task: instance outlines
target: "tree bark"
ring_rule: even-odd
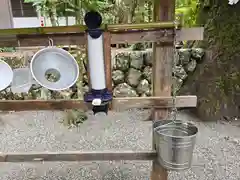
[[[196,70],[193,75],[189,77],[185,85],[182,90],[183,93],[194,94],[198,95],[198,105],[196,111],[199,116],[207,120],[216,120],[222,118],[229,120],[238,116],[240,116],[240,46],[240,3],[233,5],[228,5],[228,1],[224,0],[201,0],[198,15],[198,24],[202,24],[205,28],[204,41],[200,43],[200,47],[205,48],[207,52],[203,61],[198,65]]]
[[[49,11],[49,16],[52,26],[57,26],[57,22],[56,17],[57,19],[56,14],[54,7],[53,10]]]

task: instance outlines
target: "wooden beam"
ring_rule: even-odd
[[[116,160],[114,161],[127,160],[152,160],[156,159],[157,155],[156,151],[135,151],[137,152],[131,151],[117,151],[95,152],[86,152],[72,151],[68,151],[66,152],[38,152],[16,153],[1,153],[0,151],[0,162],[30,162],[57,161],[111,161]]]
[[[40,34],[32,35],[17,35],[16,38],[0,38],[0,47],[18,47],[37,46],[49,46],[49,38],[53,40],[54,45],[84,45],[86,42],[84,35],[84,33],[67,33],[65,34],[46,34],[38,35]]]
[[[113,88],[112,87],[112,67],[111,50],[111,36],[110,32],[104,32],[104,58],[105,68],[105,72],[106,86],[109,91],[112,92]],[[112,109],[112,104],[110,103],[109,109]]]
[[[163,21],[159,22],[151,22],[138,24],[134,23],[122,24],[115,24],[103,25],[106,26],[104,29],[111,32],[131,31],[134,30],[146,30],[153,29],[157,30],[169,28],[174,28],[175,26],[174,21]]]
[[[172,74],[173,50],[174,46],[172,42],[172,47],[164,46],[165,45],[159,43],[155,43],[153,46],[153,82],[153,95],[156,96],[171,96]],[[154,0],[154,21],[163,21],[167,20],[174,21],[175,9],[175,0]],[[159,162],[155,160],[153,163],[152,167],[151,180],[166,180],[168,179],[168,175],[167,170],[162,168],[159,164]],[[156,109],[153,111],[152,118],[155,120],[163,120],[167,118],[168,113],[167,109],[163,110]],[[157,149],[156,148],[156,143],[153,137],[153,150]]]
[[[13,28],[11,29],[0,29],[0,35],[47,35],[56,34],[77,33],[85,33],[86,29],[88,28],[84,25],[75,25],[71,26],[62,26],[44,27],[40,27],[22,28],[18,28],[6,27],[9,28]],[[171,29],[175,27],[173,20],[172,22],[159,22],[153,23],[133,24],[116,24],[102,25],[101,29],[106,31],[115,32],[137,31],[147,31],[152,30],[167,29]]]
[[[84,45],[86,41],[84,37],[84,34],[87,27],[82,25],[77,25],[73,26],[64,26],[48,27],[26,28],[1,29],[0,30],[0,47],[36,46],[48,46],[49,38],[51,38],[55,45]],[[120,37],[122,32],[124,34],[127,32],[131,32],[131,35],[136,34],[132,36],[139,39],[133,39],[134,42],[141,38],[145,36],[144,41],[154,41],[156,40],[155,36],[161,41],[167,41],[165,40],[172,41],[173,39],[173,32],[174,22],[159,22],[157,23],[132,24],[110,25],[102,25],[102,29],[106,31],[113,32],[112,37],[114,37],[114,33],[117,33],[115,38],[113,38],[112,43],[114,44],[122,42],[127,40]],[[159,31],[160,35],[157,36],[155,35],[151,36],[145,37],[146,36],[145,32],[149,32],[147,31],[151,31],[153,35],[155,31]],[[165,31],[167,31],[169,35],[166,39],[165,35]]]
[[[111,34],[109,32],[105,32],[104,35],[104,55],[105,69],[106,85],[108,89],[108,90],[112,91],[112,71],[111,54]]]
[[[193,27],[191,28],[182,28],[176,32],[176,41],[184,41],[199,40],[203,40],[204,36],[204,27]]]
[[[61,34],[55,33],[57,34],[40,34],[22,35],[18,35],[15,37],[1,37],[0,40],[0,47],[15,47],[22,46],[20,47],[33,46],[48,46],[49,44],[49,38],[53,39],[54,45],[84,45],[86,44],[86,40],[84,36],[84,33],[67,33]],[[170,43],[168,42],[173,42],[174,37],[174,33],[172,29],[168,29],[164,30],[159,30],[156,32],[151,30],[151,31],[141,31],[119,32],[115,32],[111,33],[111,44],[126,43],[124,42],[132,43],[146,41],[154,41],[165,42]]]
[[[32,56],[38,51],[46,47],[44,46],[40,46],[42,47],[36,46],[38,47],[16,47],[16,51],[14,52],[0,52],[0,57],[13,58],[18,57],[22,57],[27,54],[28,56]],[[71,46],[72,51],[73,49],[77,51],[79,50],[83,50],[83,48],[78,48],[73,46],[73,47]],[[62,46],[65,47],[70,47],[68,46]]]
[[[141,97],[121,98],[114,98],[113,103],[113,108],[114,110],[118,109],[121,110],[125,110],[133,108],[144,108],[149,109],[154,108],[158,109],[158,108],[162,109],[163,108],[170,108],[174,106],[173,103],[173,99],[174,98],[165,96],[159,97],[161,96],[157,97]],[[197,97],[195,96],[177,96],[176,99],[176,107],[180,108],[181,107],[196,107],[197,101]]]
[[[84,102],[82,101],[84,100],[0,100],[0,110],[3,111],[22,111],[41,110],[56,110],[73,109],[77,108],[78,109],[88,110],[88,108]]]
[[[75,109],[79,109],[88,110],[91,106],[90,104],[86,104],[83,100],[0,100],[0,111],[20,111],[43,110],[54,110]],[[173,107],[173,101],[172,97],[135,97],[131,98],[114,98],[112,102],[112,106],[113,110],[123,111],[126,110],[133,108],[168,108]],[[196,107],[197,100],[197,96],[177,96],[176,99],[176,107],[180,108],[183,107]]]
[[[24,53],[22,52],[0,52],[0,57],[7,58],[8,58],[23,57],[24,55]],[[32,54],[30,55],[34,55],[35,51],[30,53]]]
[[[156,45],[154,51],[155,60],[153,64],[154,64],[153,73],[153,95],[158,96],[169,96],[171,95],[172,75],[172,69],[173,51],[173,47],[167,47],[160,45]]]
[[[35,46],[49,46],[49,38],[51,38],[55,45],[86,45],[86,40],[83,33],[76,32],[78,33],[67,33],[45,34],[41,34],[19,35],[10,37],[8,36],[0,36],[0,47],[15,47],[22,46],[20,47]],[[125,43],[148,42],[168,43],[173,43],[174,37],[174,33],[173,29],[161,29],[159,30],[133,31],[111,32],[111,44]],[[177,40],[203,40],[203,28],[199,27],[193,28],[184,28],[177,31],[177,37],[176,35]]]
[[[156,31],[152,30],[139,32],[132,31],[124,32],[112,32],[111,35],[112,38],[111,41],[112,44],[119,43],[127,43],[146,42],[164,42],[169,43],[173,42],[174,37],[174,33],[173,29],[161,29]]]
[[[163,168],[157,161],[158,160],[153,160],[152,167],[152,169],[151,180],[167,180],[168,178],[168,174],[166,170],[166,169]]]

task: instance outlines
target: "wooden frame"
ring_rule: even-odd
[[[0,100],[0,111],[19,111],[42,110],[52,110],[75,109],[79,109],[86,110],[90,109],[91,105],[86,104],[83,100]],[[156,108],[169,108],[173,107],[173,101],[172,97],[132,97],[130,98],[114,98],[112,102],[112,108],[113,110],[122,111],[127,110],[133,108],[143,108],[147,109]],[[187,107],[196,107],[197,101],[197,97],[195,96],[177,96],[176,98],[176,102],[175,106],[178,108]]]
[[[0,162],[27,162],[48,161],[108,161],[129,160],[152,160],[156,159],[157,155],[156,151],[140,151],[136,152],[132,151],[117,151],[93,152],[95,151],[89,152],[68,151],[66,152],[41,152],[15,153],[0,153]]]
[[[173,20],[169,15],[172,14],[173,6],[172,1],[155,1],[163,6],[161,13],[167,9],[168,15],[160,15],[158,20],[162,20],[162,22],[143,24],[109,25],[101,26],[105,30],[104,37],[104,46],[106,77],[107,88],[112,90],[111,65],[111,49],[110,44],[113,43],[151,41],[157,42],[154,49],[155,55],[153,71],[154,78],[153,79],[154,87],[153,92],[155,97],[114,98],[110,108],[113,110],[125,110],[131,108],[155,108],[153,119],[163,119],[167,113],[166,109],[173,107],[173,99],[171,96],[171,67],[173,44],[174,36],[178,35],[179,40],[184,38],[192,40],[202,38],[202,31],[191,31],[191,37],[187,37],[183,31],[179,30],[175,33]],[[110,152],[80,152],[76,151],[70,152],[56,152],[22,153],[0,153],[0,162],[53,161],[96,161],[119,160],[153,160],[153,164],[151,178],[153,180],[167,180],[167,171],[162,168],[158,163],[157,158],[157,153],[155,147],[155,143],[153,140],[153,150],[149,151],[140,151],[136,152],[132,151]],[[48,46],[49,38],[53,39],[54,44],[62,45],[75,44],[79,45],[87,43],[84,34],[86,26],[71,26],[67,27],[24,28],[20,29],[4,29],[0,30],[0,46],[8,47],[21,46]],[[89,106],[81,100],[49,100],[45,101],[41,100],[8,100],[4,101],[0,101],[0,111],[7,111],[48,110],[77,109],[89,110]],[[176,107],[195,107],[197,103],[197,96],[176,96]],[[155,78],[160,75],[162,78]]]
[[[33,46],[49,46],[49,38],[53,39],[54,44],[61,45],[86,45],[86,39],[84,35],[86,28],[85,26],[60,26],[56,27],[50,27],[28,28],[0,29],[0,47],[15,47],[22,46],[20,47]],[[130,24],[116,25],[110,25],[105,28],[110,34],[111,44],[122,43],[131,43],[152,41],[153,42],[158,42],[170,45],[173,45],[173,41],[175,35],[173,23],[167,21],[165,22],[154,23],[144,24],[135,24],[134,26]],[[197,39],[198,40],[202,38],[202,28],[197,27],[193,28],[186,28],[177,30],[176,32],[178,40],[193,40]],[[190,32],[191,36],[187,35]]]
[[[153,46],[153,59],[154,57],[153,66],[153,96],[171,96],[172,78],[172,69],[173,55],[174,43],[170,46],[156,42],[155,42]],[[160,0],[155,0],[153,8],[154,16],[154,21],[174,21],[175,9],[175,0],[170,0],[166,1]],[[151,179],[154,180],[168,180],[168,173],[166,169],[162,168],[157,160],[153,160],[152,166]],[[167,118],[168,113],[168,109],[159,109],[153,108],[151,119],[156,120],[163,120]],[[153,139],[152,146],[153,150],[156,150],[156,143],[154,138]],[[154,136],[154,131],[152,135]]]

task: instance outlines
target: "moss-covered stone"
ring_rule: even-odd
[[[208,1],[211,3],[206,7],[204,4],[205,0],[201,0],[201,5],[198,20],[199,24],[205,24],[205,35],[204,33],[205,40],[201,43],[201,47],[208,49],[209,53],[206,54],[203,62],[197,66],[196,70],[193,75],[189,77],[180,93],[189,94],[196,94],[198,98],[197,114],[207,120],[214,120],[223,117],[231,118],[233,117],[240,116],[239,108],[240,110],[240,39],[240,2],[233,6],[229,5],[227,1],[223,0],[218,0]]]

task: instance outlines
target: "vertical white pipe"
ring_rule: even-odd
[[[93,39],[89,34],[88,36],[88,61],[89,65],[90,77],[92,89],[97,90],[101,90],[106,88],[105,79],[105,69],[104,62],[103,43],[103,38],[102,34],[99,38],[95,39]]]

